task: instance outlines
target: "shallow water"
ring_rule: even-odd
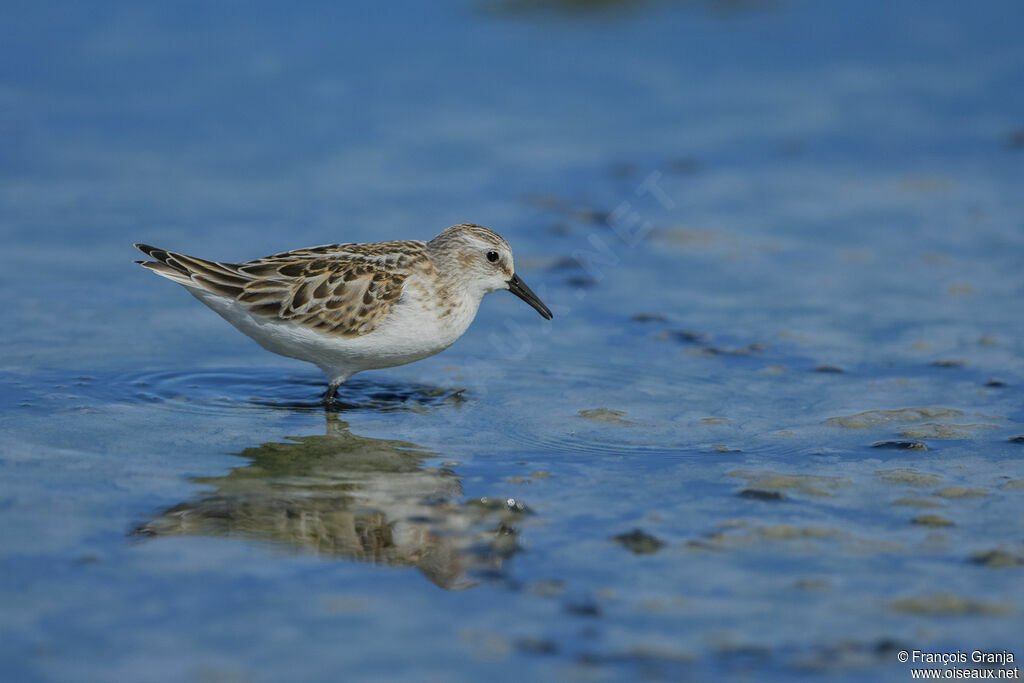
[[[8,258],[0,278],[7,302],[0,385],[0,668],[3,680],[252,680],[585,678],[908,680],[898,650],[1009,650],[1024,658],[1024,464],[1024,193],[1024,48],[1019,4],[779,2],[465,2],[308,7],[287,13],[270,5],[80,6],[36,4],[0,9],[0,129],[8,143],[0,159],[0,225]],[[550,323],[507,294],[489,296],[469,333],[444,354],[410,366],[360,375],[344,387],[337,411],[317,406],[324,384],[315,369],[264,352],[178,288],[133,266],[135,240],[228,261],[319,243],[427,237],[463,219],[496,227],[514,246],[518,271],[556,314]]]

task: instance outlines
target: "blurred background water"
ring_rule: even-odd
[[[1016,2],[456,0],[437,3],[5,3],[0,14],[0,227],[6,257],[0,279],[6,302],[0,382],[0,673],[6,681],[672,678],[907,680],[898,650],[1010,650],[1022,657],[1024,550],[1024,41],[1024,8]],[[556,313],[549,324],[511,295],[489,296],[467,335],[444,354],[410,366],[360,375],[343,390],[352,409],[330,414],[315,406],[323,385],[316,369],[266,353],[183,292],[133,265],[135,240],[220,260],[241,260],[317,243],[427,238],[462,220],[494,227],[513,244],[520,273]]]

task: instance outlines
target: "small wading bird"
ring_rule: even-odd
[[[481,225],[463,224],[448,228],[430,241],[396,241],[368,244],[336,244],[295,250],[243,263],[214,262],[139,244],[134,245],[153,260],[137,263],[185,287],[194,296],[269,351],[316,364],[330,379],[325,401],[332,401],[339,386],[355,373],[406,364],[435,355],[454,343],[469,327],[485,294],[505,289],[520,297],[547,319],[553,318],[551,312],[514,272],[512,250],[502,237]]]

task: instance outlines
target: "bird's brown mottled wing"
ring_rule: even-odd
[[[329,245],[286,252],[249,262],[233,264],[208,261],[143,245],[135,245],[155,261],[140,264],[184,285],[199,288],[234,299],[247,306],[254,315],[296,323],[326,334],[348,337],[360,336],[373,331],[387,315],[401,295],[405,280],[417,270],[431,267],[423,241],[397,241],[374,244]]]

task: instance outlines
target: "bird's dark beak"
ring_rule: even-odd
[[[515,274],[507,282],[509,291],[523,300],[540,313],[542,317],[548,320],[552,319],[552,314],[546,305],[544,305],[532,290]]]

